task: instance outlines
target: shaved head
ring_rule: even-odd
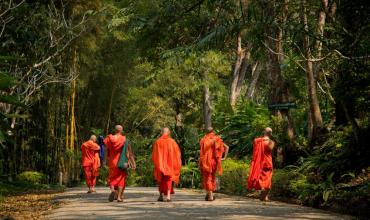
[[[207,127],[206,132],[209,133],[213,132],[214,131],[213,127]]]
[[[270,127],[266,127],[264,130],[264,135],[271,136],[272,134],[272,129]]]
[[[122,133],[123,129],[124,128],[120,125],[116,125],[115,128],[116,133]]]
[[[167,127],[163,127],[161,133],[164,134],[168,134],[168,136],[171,132],[169,128]]]
[[[95,135],[91,135],[90,137],[90,141],[91,140],[94,142],[96,142],[97,138]]]

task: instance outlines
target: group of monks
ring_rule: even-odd
[[[171,138],[171,133],[169,128],[166,127],[162,129],[161,136],[154,142],[152,150],[152,159],[154,166],[154,177],[159,186],[159,196],[158,201],[167,202],[171,202],[171,194],[174,194],[173,185],[179,183],[180,174],[182,162],[180,148],[174,139]],[[123,134],[123,129],[121,125],[115,125],[115,134],[108,135],[104,140],[104,144],[106,147],[109,171],[108,182],[111,192],[108,198],[110,202],[116,201],[123,202],[124,196],[124,191],[128,174],[128,169],[136,169],[135,159],[128,139]],[[213,128],[207,128],[205,136],[200,141],[200,150],[199,167],[202,177],[202,186],[206,191],[205,201],[212,201],[216,198],[214,194],[216,190],[216,175],[222,175],[222,161],[226,159],[229,148],[215,132]],[[272,162],[272,153],[275,143],[272,139],[272,132],[271,128],[265,128],[262,136],[254,140],[253,145],[253,153],[247,187],[249,189],[261,190],[261,200],[268,201],[268,194],[271,187],[272,171],[273,167]],[[100,160],[99,155],[100,147],[96,142],[96,136],[92,135],[90,139],[82,144],[81,148],[82,152],[82,165],[86,179],[86,183],[89,188],[88,193],[95,193],[96,178],[99,174]]]

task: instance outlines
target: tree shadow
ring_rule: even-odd
[[[168,203],[164,202],[156,202],[157,194],[154,189],[148,190],[143,189],[131,190],[127,190],[124,203],[108,202],[108,195],[109,191],[106,190],[101,193],[93,194],[82,193],[81,191],[68,191],[68,194],[57,196],[62,201],[78,200],[78,210],[76,213],[76,203],[72,201],[71,206],[66,206],[59,210],[51,219],[153,219],[177,219],[181,220],[204,219],[304,219],[314,219],[318,220],[335,219],[352,219],[349,217],[343,217],[332,213],[299,206],[274,202],[266,203],[262,203],[256,200],[243,198],[236,198],[222,195],[214,202],[210,202],[204,201],[204,196],[200,194],[196,194],[179,192],[173,196],[173,201]]]

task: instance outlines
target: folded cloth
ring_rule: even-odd
[[[129,157],[128,159],[127,154],[129,143],[128,139],[126,138],[124,145],[123,149],[122,147],[122,153],[121,151],[119,162],[118,160],[117,166],[118,168],[123,170],[127,170],[129,166],[128,165]]]

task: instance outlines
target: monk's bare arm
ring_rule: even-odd
[[[222,160],[225,160],[227,157],[229,150],[229,146],[225,144],[224,145],[225,149],[224,158],[223,156]]]
[[[270,141],[268,146],[272,151],[275,146],[275,142],[274,141]]]

